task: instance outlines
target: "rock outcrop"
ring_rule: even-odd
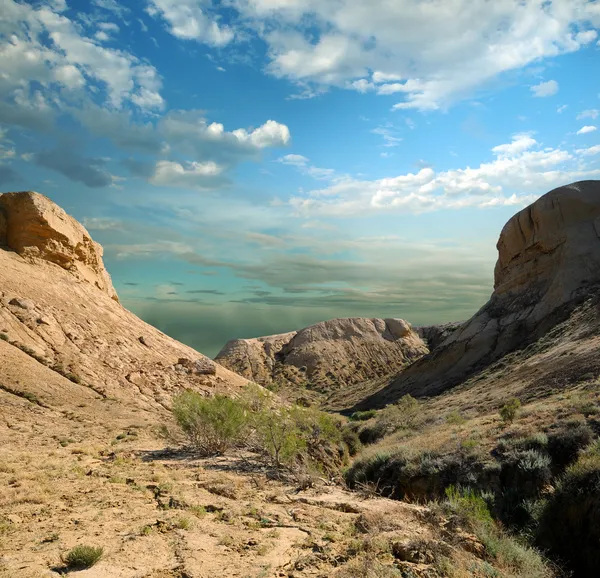
[[[555,189],[512,217],[503,228],[497,245],[499,256],[495,271],[494,291],[488,303],[468,321],[450,335],[434,351],[400,374],[392,384],[365,401],[364,405],[383,405],[407,393],[414,395],[432,395],[454,386],[510,352],[535,342],[568,317],[572,311],[588,297],[596,293],[600,284],[600,181],[582,181]]]
[[[414,327],[415,332],[424,340],[430,352],[431,352],[438,348],[448,337],[462,326],[465,322],[451,322],[447,323],[427,326],[420,326]]]
[[[1,194],[0,256],[0,385],[16,391],[26,390],[50,407],[92,399],[111,400],[155,414],[169,406],[173,394],[187,387],[207,393],[216,391],[234,393],[247,383],[245,379],[227,370],[191,348],[176,341],[143,321],[120,305],[102,262],[102,249],[79,223],[43,195],[28,192]]]
[[[425,354],[428,350],[419,336],[408,323],[401,319],[348,318],[325,321],[295,332],[251,339],[238,339],[228,342],[214,360],[247,378],[263,385],[269,385],[275,382],[308,386],[325,392],[359,382],[393,374],[405,365]]]
[[[108,294],[113,299],[119,301],[109,275],[104,266],[102,258],[103,251],[101,246],[92,240],[86,229],[62,209],[45,196],[35,192],[0,193],[0,246],[4,245],[25,258],[32,260],[40,259],[56,264],[79,279],[92,284]]]

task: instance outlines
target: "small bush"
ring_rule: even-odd
[[[64,558],[64,562],[67,567],[72,570],[80,570],[89,568],[95,565],[101,558],[104,552],[102,547],[96,547],[84,545],[79,545],[72,549]]]
[[[458,426],[463,425],[467,421],[465,417],[459,412],[455,410],[449,413],[446,417],[446,422],[451,425],[455,425]]]
[[[359,436],[356,431],[355,431],[349,427],[344,427],[342,430],[342,435],[343,441],[348,448],[348,452],[350,456],[355,456],[360,450],[362,446]]]
[[[350,415],[349,419],[352,421],[365,421],[371,419],[377,415],[377,410],[371,409],[372,410],[361,411],[357,411]]]
[[[555,471],[561,471],[576,460],[580,451],[591,443],[594,436],[592,429],[585,423],[576,421],[559,424],[558,428],[548,433],[548,452],[552,459]]]
[[[513,423],[517,416],[521,407],[521,401],[517,398],[512,398],[505,403],[499,412],[501,418],[505,424],[509,424]]]
[[[222,395],[206,398],[194,391],[186,391],[175,398],[173,402],[173,413],[176,420],[195,447],[206,455],[213,455],[222,453],[228,449],[239,444],[248,425],[247,410],[241,402]]]

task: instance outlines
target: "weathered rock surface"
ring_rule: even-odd
[[[438,348],[444,341],[464,324],[464,322],[450,322],[448,323],[435,325],[414,327],[414,330],[425,342],[430,352],[431,352]]]
[[[457,384],[510,352],[534,342],[568,317],[570,313],[588,297],[596,293],[600,284],[600,181],[582,181],[555,189],[512,217],[504,227],[497,245],[499,256],[495,271],[495,288],[489,302],[467,322],[454,332],[434,351],[400,374],[394,382],[364,402],[365,405],[382,405],[404,394],[429,395],[438,393]]]
[[[113,300],[118,300],[109,275],[105,269],[102,259],[103,250],[99,244],[93,241],[85,228],[49,199],[38,193],[29,191],[25,192],[0,194],[0,245],[6,246],[25,258],[32,260],[39,259],[56,264],[79,279],[92,284],[108,294]]]
[[[27,192],[0,195],[0,206],[7,226],[3,240],[5,249],[0,248],[0,383],[12,390],[32,392],[49,407],[74,404],[78,400],[111,399],[154,414],[169,406],[172,395],[186,387],[205,392],[235,392],[247,382],[191,348],[176,341],[138,318],[119,304],[101,259],[102,251],[80,224],[41,194]]]
[[[245,377],[264,385],[279,381],[309,386],[316,389],[331,390],[396,372],[407,363],[425,354],[428,350],[419,336],[408,323],[401,319],[348,318],[325,321],[295,332],[251,339],[238,339],[228,342],[215,358],[219,363]]]

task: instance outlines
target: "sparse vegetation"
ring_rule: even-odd
[[[78,545],[68,552],[64,558],[64,562],[67,568],[71,570],[81,570],[89,568],[95,565],[100,560],[103,555],[104,551],[102,547],[96,547],[85,545]]]
[[[237,447],[251,450],[264,457],[275,468],[306,468],[312,465],[328,468],[338,466],[342,457],[336,448],[346,448],[342,453],[356,453],[360,445],[357,435],[343,429],[343,422],[324,412],[311,408],[276,405],[268,394],[256,386],[248,386],[239,400],[219,395],[207,398],[189,390],[174,398],[173,412],[177,421],[196,449],[207,455],[214,455]]]
[[[183,393],[176,397],[173,402],[173,412],[177,421],[196,449],[207,455],[213,455],[221,453],[239,444],[247,424],[247,418],[244,406],[238,401],[223,395],[218,395],[208,398],[190,390]]]
[[[361,411],[357,411],[350,415],[349,419],[352,421],[365,421],[371,419],[377,415],[377,410],[371,409],[372,410]]]
[[[516,418],[518,414],[521,407],[521,401],[517,398],[512,398],[505,403],[501,408],[499,412],[501,418],[505,424],[512,424]]]

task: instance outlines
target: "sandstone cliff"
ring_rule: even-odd
[[[325,392],[397,372],[400,368],[428,352],[423,341],[407,322],[400,319],[347,318],[325,321],[295,332],[251,339],[238,339],[228,342],[214,360],[251,380],[267,386],[273,383],[303,385]]]
[[[172,393],[188,387],[204,391],[234,391],[245,384],[246,380],[230,372],[194,350],[174,340],[141,320],[121,306],[102,261],[102,249],[81,225],[46,197],[36,192],[0,194],[0,372],[2,389],[35,395],[49,407],[73,404],[76,399],[120,400],[153,411],[169,406]]]
[[[85,228],[62,209],[44,196],[35,192],[21,192],[0,194],[0,246],[4,245],[30,261],[42,260],[56,264],[76,277],[94,285],[118,302],[118,298],[102,260],[103,248],[93,241]]]
[[[406,393],[417,395],[432,395],[456,385],[510,352],[534,342],[569,317],[570,313],[587,298],[596,294],[600,283],[600,181],[582,181],[555,189],[512,217],[503,228],[497,245],[499,256],[495,271],[494,291],[488,303],[467,322],[447,337],[437,349],[400,374],[394,382],[363,403],[367,405],[383,405]]]

